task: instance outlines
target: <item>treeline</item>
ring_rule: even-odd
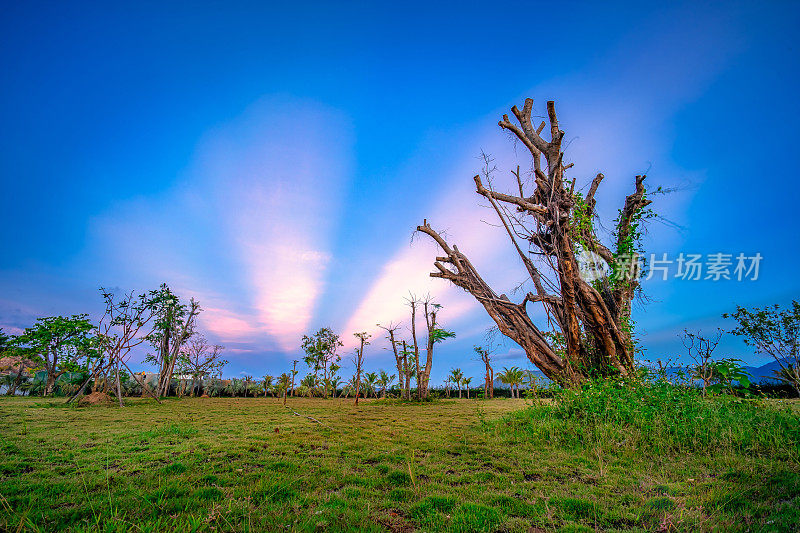
[[[97,323],[91,322],[87,314],[40,318],[20,335],[10,336],[0,332],[0,372],[5,371],[2,382],[7,388],[6,394],[13,395],[18,391],[43,395],[70,394],[70,402],[88,390],[115,394],[122,406],[122,397],[137,392],[157,398],[175,392],[174,375],[190,376],[196,382],[215,374],[220,375],[227,361],[222,358],[223,346],[209,344],[197,329],[196,320],[202,309],[194,298],[185,303],[165,283],[156,289],[138,294],[134,292],[122,293],[101,288],[100,292],[105,308]],[[150,346],[146,361],[158,368],[158,378],[152,387],[130,369],[128,363],[132,350],[142,345]]]

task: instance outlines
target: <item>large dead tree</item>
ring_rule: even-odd
[[[626,275],[637,262],[635,246],[638,225],[648,201],[643,183],[645,176],[636,176],[634,193],[627,196],[616,223],[613,250],[601,242],[595,231],[595,194],[604,176],[599,173],[591,182],[585,196],[576,190],[575,181],[566,178],[565,173],[572,165],[565,164],[562,143],[565,134],[559,127],[554,102],[547,102],[550,141],[541,136],[546,124],[543,120],[537,128],[532,122],[533,99],[526,99],[523,109],[512,107],[516,124],[505,114],[499,124],[527,148],[532,160],[532,191],[525,191],[526,184],[518,168],[515,173],[517,189],[512,195],[494,190],[488,158],[485,173],[474,177],[476,192],[491,205],[520,258],[533,289],[516,304],[503,294],[499,295],[487,284],[467,257],[425,221],[417,230],[431,237],[446,255],[435,258],[433,277],[446,279],[472,294],[486,310],[501,332],[521,346],[532,363],[551,379],[562,384],[577,384],[590,375],[634,375],[634,349],[631,337],[631,302],[638,285],[637,276]],[[580,276],[576,255],[585,252],[597,254],[610,266],[613,276],[589,283]],[[544,331],[534,323],[528,311],[528,304],[541,303],[546,313],[548,326]]]

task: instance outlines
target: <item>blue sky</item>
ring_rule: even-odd
[[[556,6],[531,3],[318,4],[208,3],[194,6],[143,2],[116,8],[91,4],[26,2],[6,6],[0,22],[0,178],[2,185],[0,240],[0,327],[15,333],[40,316],[100,311],[99,286],[144,290],[166,281],[184,296],[197,296],[205,310],[199,325],[209,338],[227,346],[228,373],[281,373],[298,354],[301,334],[330,325],[352,345],[352,333],[406,318],[402,298],[410,290],[429,292],[445,305],[440,319],[459,336],[443,345],[433,368],[436,381],[456,365],[479,377],[481,367],[471,351],[491,322],[469,296],[427,276],[435,249],[422,239],[411,243],[412,230],[425,217],[449,235],[501,293],[519,282],[517,260],[471,189],[481,149],[495,156],[502,177],[525,158],[496,125],[501,114],[530,95],[541,113],[545,100],[556,100],[574,178],[585,184],[600,170],[608,176],[597,198],[608,226],[637,174],[647,172],[650,184],[679,188],[653,206],[675,225],[652,223],[644,244],[654,253],[762,253],[759,281],[645,281],[649,303],[637,305],[634,315],[648,359],[680,357],[679,331],[730,326],[719,316],[735,306],[786,303],[798,295],[797,179],[798,51],[794,33],[800,21],[800,6],[789,2],[656,5],[566,2]],[[367,354],[367,368],[392,368],[386,342],[377,338]],[[718,354],[765,363],[735,339],[725,338]],[[509,343],[498,351],[498,365],[528,365],[520,350]]]

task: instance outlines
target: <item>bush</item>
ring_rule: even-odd
[[[655,453],[700,452],[709,454],[724,451],[784,457],[794,457],[800,442],[800,427],[795,414],[768,404],[766,400],[753,400],[724,395],[703,398],[699,390],[689,387],[674,386],[664,382],[648,383],[625,383],[600,381],[588,383],[581,389],[557,391],[552,405],[541,403],[509,416],[506,420],[518,437],[577,447],[592,445],[618,449],[625,447],[648,450]]]

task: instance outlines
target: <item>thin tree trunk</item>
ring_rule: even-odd
[[[121,385],[119,371],[119,362],[115,366],[115,375],[116,387],[117,395],[120,407],[124,406],[122,395]]]

